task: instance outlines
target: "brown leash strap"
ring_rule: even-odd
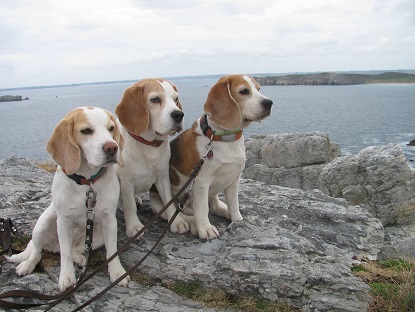
[[[158,245],[167,232],[170,227],[170,226],[180,211],[177,208],[174,214],[153,246],[145,255],[145,256],[132,267],[116,280],[109,285],[103,290],[80,306],[70,312],[74,312],[79,311],[101,297],[121,281],[128,276],[134,272],[146,259],[150,254]]]

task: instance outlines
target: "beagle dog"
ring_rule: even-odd
[[[54,177],[52,187],[52,201],[50,205],[40,216],[34,228],[31,241],[23,252],[7,258],[9,262],[19,263],[16,269],[17,275],[26,275],[32,272],[41,258],[42,249],[60,253],[60,264],[59,289],[63,291],[76,283],[74,262],[80,265],[85,263],[84,253],[87,220],[86,193],[91,186],[96,191],[96,201],[93,211],[95,217],[92,244],[92,250],[105,244],[107,259],[117,251],[117,228],[116,211],[119,198],[120,189],[114,166],[116,162],[121,161],[120,154],[123,142],[115,116],[105,110],[94,107],[81,107],[71,111],[58,123],[46,145],[46,149],[58,165]],[[110,280],[114,281],[126,272],[122,266],[117,256],[108,265]],[[125,277],[118,285],[127,286],[129,278]]]
[[[182,133],[171,142],[170,174],[172,193],[175,194],[187,180],[193,170],[203,155],[207,157],[195,180],[192,193],[184,208],[184,214],[192,214],[194,219],[190,218],[185,218],[191,226],[192,233],[203,239],[213,239],[219,237],[219,232],[209,221],[208,215],[209,211],[215,215],[222,216],[234,221],[243,219],[239,210],[238,193],[240,176],[245,165],[245,149],[242,131],[254,121],[259,122],[270,115],[273,102],[259,92],[259,85],[254,79],[246,75],[232,75],[220,78],[209,92],[202,117],[194,122],[192,127]],[[161,205],[156,192],[151,192],[152,206]],[[218,199],[218,195],[223,191],[227,205]],[[211,143],[211,150],[208,149]]]
[[[122,154],[124,162],[123,166],[116,166],[117,175],[120,181],[121,191],[121,208],[124,213],[127,237],[132,237],[144,227],[138,218],[136,201],[141,205],[141,200],[138,194],[149,191],[153,184],[157,187],[164,205],[172,198],[169,176],[169,168],[170,150],[168,138],[183,129],[183,120],[184,114],[179,100],[177,87],[169,81],[161,79],[144,79],[135,83],[130,87],[126,89],[120,102],[115,110],[125,142]],[[189,226],[179,213],[171,225],[171,232],[182,233],[189,231]],[[176,209],[172,204],[162,215],[163,219],[170,220]],[[156,214],[159,210],[154,210]]]

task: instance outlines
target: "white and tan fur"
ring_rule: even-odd
[[[125,142],[123,152],[124,166],[116,166],[121,188],[121,209],[123,210],[126,224],[126,233],[128,237],[132,237],[144,227],[138,218],[136,200],[141,204],[141,200],[137,194],[148,192],[154,183],[160,193],[162,201],[164,205],[172,198],[169,177],[169,168],[170,150],[168,138],[183,129],[183,116],[182,107],[179,101],[177,88],[169,81],[161,79],[142,79],[126,89],[122,98],[115,110]],[[189,226],[179,214],[171,225],[171,232],[183,233],[189,231]],[[130,135],[128,131],[143,138],[148,141],[159,140],[165,141],[158,147],[150,146],[139,142]],[[175,206],[171,205],[161,217],[169,221],[175,211]]]
[[[209,211],[215,215],[226,217],[232,221],[242,220],[239,208],[238,193],[240,176],[245,165],[245,149],[243,136],[237,140],[230,142],[212,141],[213,158],[205,160],[204,164],[196,178],[192,194],[185,207],[185,214],[193,214],[194,218],[186,218],[190,225],[192,233],[203,239],[213,239],[219,237],[219,232],[210,222],[208,217]],[[252,77],[244,75],[223,76],[211,89],[204,107],[209,126],[218,134],[222,132],[234,132],[244,129],[250,125],[252,121],[260,121],[270,115],[272,102],[259,92],[259,86]],[[190,129],[186,130],[171,142],[170,175],[173,195],[177,192],[187,180],[191,172],[201,158],[206,153],[209,138],[203,134],[200,125],[200,120],[196,120]],[[160,205],[157,194],[152,191],[151,196],[152,206]],[[218,194],[224,192],[226,204],[218,199]]]
[[[67,176],[75,173],[88,178],[96,174],[102,167],[107,167],[106,171],[92,186],[96,192],[96,204],[93,209],[95,217],[92,248],[95,249],[105,244],[107,259],[117,251],[117,221],[115,215],[119,198],[119,184],[115,171],[114,164],[118,162],[123,143],[115,118],[110,112],[94,107],[82,107],[70,111],[56,126],[46,146],[47,150],[58,165],[54,177],[52,187],[52,201],[50,205],[40,216],[34,228],[31,241],[23,252],[7,258],[10,262],[20,263],[16,269],[17,275],[26,275],[31,273],[41,258],[42,249],[60,253],[61,265],[59,280],[59,289],[63,291],[76,283],[74,262],[82,266],[85,262],[84,249],[86,225],[86,193],[89,189],[89,185],[79,185]],[[125,273],[118,256],[107,265],[111,281],[115,280]],[[122,286],[127,286],[128,276],[118,284]]]

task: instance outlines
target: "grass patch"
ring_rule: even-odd
[[[232,309],[245,312],[298,312],[299,310],[289,306],[274,303],[268,300],[255,298],[248,296],[237,296],[231,295],[219,289],[215,288],[205,287],[200,281],[182,282],[162,282],[161,280],[152,278],[145,274],[138,272],[129,277],[136,282],[150,286],[155,285],[160,285],[167,288],[181,296],[201,303],[208,307],[215,309]]]
[[[364,264],[354,266],[352,269],[355,275],[360,277],[369,285],[371,290],[372,302],[370,306],[369,312],[389,312],[393,311],[402,312],[406,312],[415,311],[415,260],[409,261],[401,259],[391,259],[383,261],[370,261]]]

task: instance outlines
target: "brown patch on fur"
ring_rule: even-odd
[[[180,179],[175,169],[173,168],[175,167],[170,166],[169,169],[169,173],[171,185],[172,183],[173,185],[178,186],[180,182]]]
[[[192,171],[197,164],[200,158],[199,154],[196,147],[196,142],[197,134],[195,133],[195,129],[197,125],[197,122],[195,122],[191,129],[186,130],[170,142],[171,153],[170,166],[186,176],[190,176]],[[172,171],[170,169],[170,174]]]
[[[131,132],[138,135],[147,129],[150,123],[150,116],[146,104],[149,92],[160,90],[162,90],[162,88],[156,79],[144,79],[135,83],[130,87],[126,89],[120,102],[115,109],[115,112],[123,126]]]
[[[243,84],[247,85],[247,82],[243,79],[241,75],[234,75],[230,76],[221,77],[216,84],[210,90],[203,110],[208,113],[213,123],[227,130],[238,130],[242,123],[242,116],[239,103],[235,99],[237,91],[237,87]]]
[[[163,92],[164,90],[160,83],[166,81],[162,79],[144,79],[135,83],[130,87],[126,89],[120,102],[115,109],[115,113],[121,123],[126,129],[135,134],[138,135],[150,127],[150,116],[146,104],[150,93],[160,91],[158,92]],[[179,109],[183,109],[179,101],[175,102]],[[177,88],[175,85],[168,81],[173,87],[177,93]]]
[[[114,115],[110,112],[106,110],[105,111],[109,118],[108,123],[109,126],[110,124],[110,120],[113,122],[114,128],[113,138],[116,142],[118,145],[119,150],[118,153],[119,157],[118,158],[118,164],[123,167],[124,163],[122,156],[122,152],[124,145],[124,139],[122,135],[121,136],[120,128],[118,124]]]
[[[76,124],[85,124],[86,120],[86,117],[83,113],[83,108],[77,108],[68,113],[58,124],[55,128],[50,138],[47,143],[46,148],[47,152],[51,155],[54,160],[66,170],[68,174],[72,174],[79,168],[81,161],[81,151],[74,135],[74,128]]]

